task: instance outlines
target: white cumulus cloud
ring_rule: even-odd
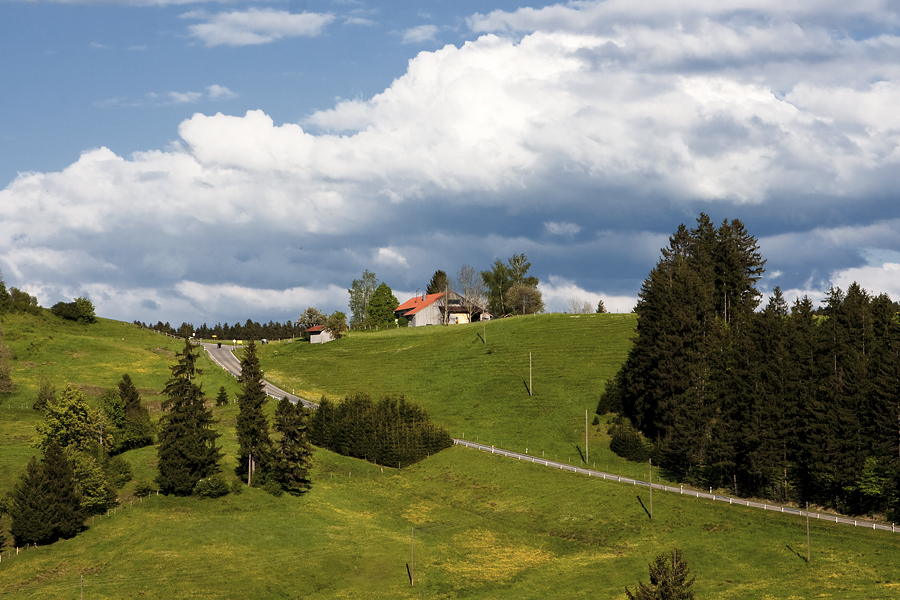
[[[489,33],[466,43],[417,54],[387,89],[369,98],[342,101],[297,123],[277,123],[261,109],[239,115],[198,113],[178,126],[179,141],[170,147],[121,156],[104,147],[86,150],[77,161],[56,173],[22,173],[0,193],[0,250],[5,272],[39,286],[62,277],[55,290],[118,288],[134,306],[201,306],[227,307],[209,294],[225,295],[236,306],[254,306],[256,290],[265,306],[287,306],[290,290],[340,290],[374,262],[380,278],[404,289],[423,287],[436,268],[452,273],[464,261],[484,269],[495,259],[527,251],[550,309],[563,311],[574,296],[620,311],[631,311],[640,285],[678,221],[691,222],[701,210],[744,219],[785,290],[821,290],[855,276],[876,288],[895,289],[894,259],[866,265],[864,248],[900,251],[900,120],[900,67],[895,10],[880,3],[756,3],[702,0],[639,3],[610,0],[473,16],[471,28]],[[250,9],[211,15],[195,11],[191,34],[211,46],[267,43],[283,37],[320,34],[333,15]],[[153,96],[153,102],[229,98],[234,93],[217,84],[196,92]],[[868,25],[851,36],[836,27],[849,14]],[[437,35],[436,25],[427,26],[408,38],[425,41]],[[580,231],[607,231],[587,241]],[[344,307],[345,299],[323,306],[328,311]]]

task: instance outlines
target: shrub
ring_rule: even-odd
[[[138,497],[145,497],[150,495],[156,491],[156,488],[152,482],[147,480],[142,480],[137,483],[134,494]]]
[[[212,476],[212,477],[200,479],[194,487],[194,493],[202,498],[217,498],[228,494],[230,489],[227,483],[219,476]]]
[[[116,456],[106,461],[104,468],[105,475],[109,483],[115,486],[115,488],[120,488],[132,480],[133,476],[132,470],[130,464],[121,456]]]
[[[267,478],[261,488],[273,496],[278,497],[283,495],[284,491],[282,487],[277,481],[272,478]]]
[[[238,480],[234,480],[230,486],[230,490],[232,494],[238,495],[242,493],[244,489],[244,484]]]
[[[609,432],[611,437],[610,448],[616,454],[631,461],[640,462],[645,461],[651,457],[652,447],[648,444],[640,433],[636,431],[629,420],[620,416],[614,420]]]

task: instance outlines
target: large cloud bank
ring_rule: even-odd
[[[900,180],[900,43],[897,14],[890,3],[628,2],[612,0],[476,15],[468,23],[478,39],[417,55],[390,88],[372,98],[341,102],[298,123],[276,124],[260,109],[241,116],[196,114],[177,128],[180,139],[170,148],[121,157],[102,147],[88,151],[59,173],[23,173],[0,193],[0,263],[8,282],[32,289],[46,302],[89,292],[102,314],[119,318],[212,320],[296,313],[314,303],[327,310],[344,309],[348,283],[368,267],[394,287],[414,292],[439,267],[451,272],[465,261],[483,269],[496,258],[526,252],[554,309],[565,310],[567,296],[606,300],[607,306],[627,311],[659,249],[680,221],[691,222],[700,210],[744,220],[759,238],[771,272],[765,285],[814,294],[854,276],[874,291],[900,292],[898,191]]]

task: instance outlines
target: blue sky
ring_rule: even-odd
[[[481,270],[518,252],[528,255],[550,310],[565,311],[575,297],[628,311],[669,234],[704,211],[716,220],[740,218],[758,239],[768,268],[760,287],[821,299],[829,286],[859,281],[866,289],[900,298],[900,17],[892,2],[603,1],[521,5],[510,2],[121,2],[0,2],[0,72],[4,93],[0,129],[0,266],[6,283],[35,293],[44,306],[88,294],[102,316],[127,320],[208,323],[295,318],[306,306],[346,311],[348,285],[367,268],[392,287],[401,301],[425,285],[436,268],[455,274],[464,263]]]

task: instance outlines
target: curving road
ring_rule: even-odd
[[[513,459],[534,463],[539,465],[635,486],[650,487],[655,490],[723,502],[733,505],[791,514],[798,516],[885,531],[900,532],[900,526],[890,525],[803,510],[776,504],[763,503],[711,493],[660,484],[651,484],[645,481],[620,476],[556,461],[511,451],[461,439],[453,438],[454,444]],[[237,378],[241,372],[240,362],[232,352],[232,348],[225,346],[218,348],[216,344],[203,343],[203,347],[214,362]],[[284,391],[264,380],[266,394],[277,400],[286,397],[293,403],[301,402],[312,410],[318,408],[317,404]]]
[[[203,343],[203,347],[209,356],[215,363],[235,377],[239,377],[241,373],[241,367],[239,359],[233,354],[232,347],[223,345],[220,349],[216,343]],[[285,391],[264,380],[264,388],[267,395],[277,400],[287,397],[289,401],[295,404],[300,401],[304,406],[313,409],[317,409],[318,405],[305,399]]]

